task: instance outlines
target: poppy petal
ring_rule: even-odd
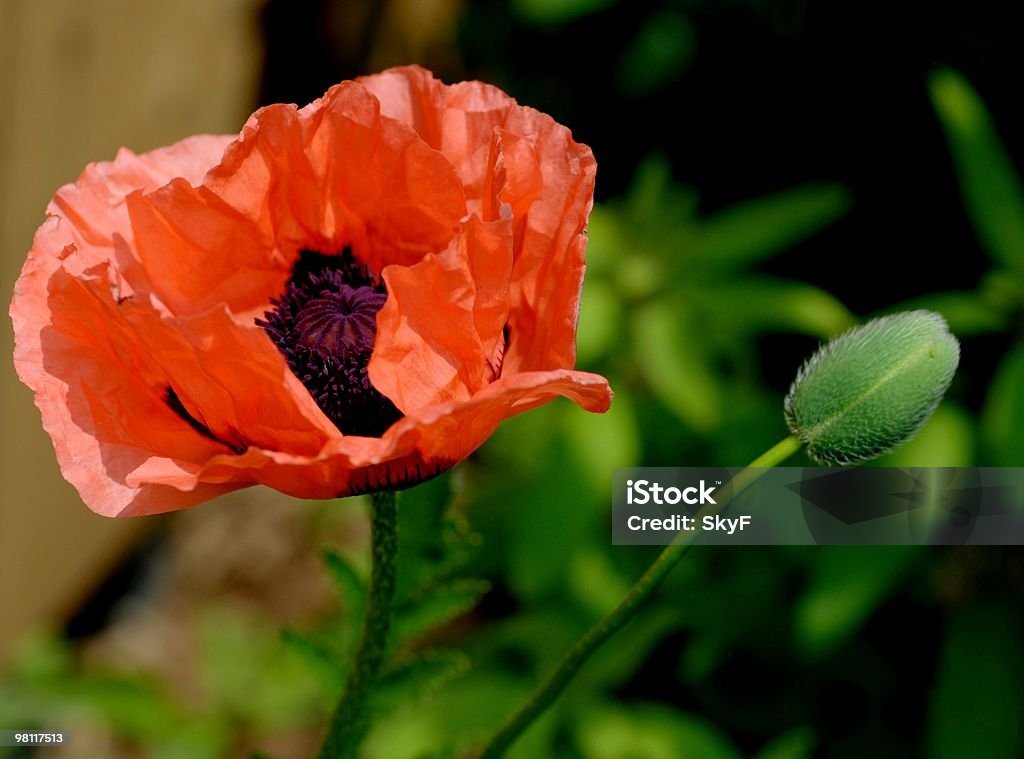
[[[574,142],[568,130],[545,115],[531,109],[517,108],[510,114],[506,127],[501,130],[492,183],[496,199],[509,205],[515,224],[515,258],[511,284],[510,338],[505,360],[510,371],[529,371],[572,367],[575,362],[575,335],[585,262],[585,226],[593,201],[596,163],[589,149]]]
[[[446,86],[418,65],[392,69],[360,80],[381,102],[381,112],[414,128],[425,142],[442,153],[457,170],[465,190],[469,212],[479,214],[487,218],[497,218],[497,214],[484,214],[485,188],[491,157],[494,130],[504,124],[509,112],[517,105],[513,99],[496,87],[475,81]]]
[[[454,455],[458,461],[476,450],[493,432],[502,420],[526,411],[560,396],[568,398],[589,412],[604,413],[609,407],[613,396],[607,380],[599,375],[571,370],[554,370],[543,372],[528,372],[505,376],[480,391],[470,401],[459,404],[444,404],[426,408],[397,423],[397,437],[404,433],[403,425],[410,425],[421,435],[415,448],[428,460]]]
[[[179,178],[150,194],[132,193],[126,199],[137,253],[146,274],[147,287],[175,314],[182,316],[200,313],[223,304],[236,314],[262,313],[269,299],[280,291],[290,269],[290,263],[261,238],[258,229],[205,187],[196,188]]]
[[[136,190],[151,191],[178,177],[192,184],[199,184],[208,170],[216,165],[235,136],[198,135],[144,154],[136,154],[122,147],[113,161],[90,164],[75,182],[60,188],[47,208],[47,216],[58,216],[68,221],[69,242],[76,242],[81,248],[110,246],[115,235],[128,236],[130,231],[124,201],[128,194]]]
[[[400,420],[381,438],[336,438],[315,458],[253,448],[238,456],[216,455],[194,475],[191,484],[179,482],[184,487],[237,482],[259,482],[296,497],[322,499],[356,494],[370,490],[411,484],[446,470],[478,448],[504,419],[533,408],[559,396],[567,397],[591,412],[604,412],[609,406],[612,394],[604,377],[583,372],[558,370],[549,372],[531,372],[497,380],[468,401],[444,403],[422,409]]]
[[[378,102],[365,88],[353,81],[331,88],[323,98],[296,112],[295,106],[275,105],[260,110],[249,120],[239,140],[227,149],[223,163],[209,174],[205,185],[241,214],[259,223],[278,249],[293,257],[301,246],[325,253],[337,253],[347,246],[378,275],[387,263],[415,264],[425,253],[444,249],[466,210],[464,191],[454,169],[442,155],[424,143],[410,127],[381,115]]]
[[[150,359],[174,379],[171,386],[188,413],[220,439],[237,449],[254,446],[292,451],[306,455],[316,455],[327,440],[340,434],[327,419],[264,332],[253,325],[241,327],[223,307],[187,317],[164,316],[145,303],[131,302],[122,305],[121,310]]]
[[[382,112],[411,126],[431,145],[440,150],[456,168],[465,188],[468,209],[487,221],[508,216],[515,219],[515,266],[512,278],[510,338],[505,361],[511,371],[573,367],[575,356],[575,332],[584,267],[585,225],[592,204],[596,164],[590,149],[573,141],[569,130],[546,115],[517,103],[499,89],[477,81],[444,86],[423,68],[413,66],[394,69],[359,80],[380,99]]]
[[[152,190],[179,176],[199,183],[207,170],[215,164],[233,137],[227,136],[199,135],[140,156],[122,147],[114,161],[89,164],[76,181],[60,188],[46,208],[47,220],[38,232],[16,287],[15,301],[20,301],[19,312],[27,317],[20,321],[15,317],[13,301],[11,315],[21,340],[27,340],[30,333],[39,331],[47,311],[46,282],[67,257],[67,252],[73,249],[79,254],[67,263],[81,271],[104,261],[116,262],[115,283],[121,295],[129,295],[132,289],[130,280],[138,268],[131,247],[132,232],[125,202],[126,195],[137,189]]]
[[[508,315],[508,290],[512,264],[510,222],[504,221],[485,223],[474,217],[462,225],[460,234],[441,255],[429,255],[411,267],[389,266],[383,273],[389,296],[377,319],[377,336],[368,374],[375,387],[404,412],[451,400],[466,400],[496,377],[493,359],[503,345],[503,331]]]
[[[33,339],[18,338],[14,360],[21,379],[35,391],[36,404],[42,415],[44,428],[51,434],[62,473],[78,490],[84,502],[99,513],[113,517],[135,507],[180,508],[234,488],[237,484],[223,484],[189,496],[160,494],[127,483],[134,470],[160,459],[177,469],[229,450],[225,445],[199,435],[166,403],[167,378],[153,365],[119,313],[104,263],[85,276],[74,276],[62,270],[49,279],[48,289],[52,318]],[[19,303],[12,311],[20,318],[24,315]]]

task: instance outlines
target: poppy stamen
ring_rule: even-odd
[[[256,322],[268,335],[285,358],[291,370],[303,383],[321,409],[343,434],[378,437],[402,415],[394,404],[373,387],[366,372],[376,338],[376,316],[388,297],[382,282],[376,282],[347,249],[338,255],[326,255],[310,251],[302,251],[282,295],[271,302],[274,307]]]

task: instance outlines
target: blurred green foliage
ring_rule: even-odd
[[[272,733],[302,725],[312,713],[321,714],[325,696],[301,659],[281,645],[274,621],[228,606],[212,606],[202,612],[194,624],[203,677],[201,697],[193,699],[172,695],[170,688],[153,673],[122,671],[75,662],[67,642],[52,634],[40,634],[24,642],[5,681],[0,687],[0,723],[26,729],[65,731],[72,742],[86,733],[94,738],[83,745],[70,742],[61,752],[74,759],[94,759],[102,750],[96,746],[137,745],[147,747],[147,755],[159,759],[213,759],[227,755],[239,732]],[[0,757],[20,756],[17,749],[0,747]]]
[[[518,15],[529,22],[544,25],[565,23],[604,9],[616,2],[616,0],[512,0],[512,7]]]
[[[493,730],[584,631],[616,603],[656,554],[648,550],[611,547],[608,526],[610,476],[615,465],[743,465],[785,434],[781,387],[767,376],[775,355],[763,345],[781,338],[809,348],[860,321],[837,296],[810,282],[766,273],[771,262],[844,217],[858,199],[839,183],[794,186],[711,213],[701,213],[698,192],[673,179],[667,161],[653,153],[638,168],[628,191],[593,208],[578,344],[579,368],[609,376],[617,397],[608,415],[590,416],[567,403],[554,403],[506,422],[472,461],[403,495],[398,613],[392,649],[364,757],[454,759]],[[524,759],[701,759],[903,756],[1016,758],[1024,753],[1020,593],[1011,574],[1021,570],[1020,553],[892,548],[781,548],[694,550],[670,577],[657,599],[590,662],[557,705],[509,753]],[[95,731],[155,759],[243,756],[269,736],[321,725],[345,676],[362,611],[366,558],[328,551],[323,561],[338,590],[338,608],[314,627],[285,628],[248,607],[215,603],[196,616],[193,632],[204,675],[200,694],[186,698],[150,673],[112,671],[82,661],[74,647],[54,634],[27,641],[0,687],[0,726]],[[896,466],[1020,465],[1024,442],[1024,350],[1020,330],[1024,301],[1024,190],[980,97],[960,74],[946,68],[933,74],[927,87],[948,140],[969,219],[993,264],[976,288],[918,296],[891,309],[929,308],[941,312],[964,343],[963,378],[916,440],[878,463]],[[648,94],[687,68],[698,44],[683,4],[665,3],[622,45],[617,86]],[[613,0],[513,0],[513,12],[537,26],[567,24],[612,5]],[[995,337],[1008,347],[991,376],[971,361],[978,341]],[[964,389],[980,386],[980,404]]]
[[[950,759],[975,755],[982,751],[989,757],[1014,757],[1024,755],[1024,734],[1021,730],[1019,716],[1024,713],[1024,652],[1021,647],[1021,610],[1001,604],[980,604],[956,616],[947,627],[941,655],[938,678],[931,703],[927,742],[928,755],[937,759]]]

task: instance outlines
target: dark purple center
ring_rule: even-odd
[[[387,299],[383,283],[374,283],[365,268],[347,250],[338,255],[325,255],[309,251],[302,251],[283,294],[271,302],[274,308],[257,321],[282,353],[292,371],[303,383],[321,409],[343,434],[378,437],[402,415],[393,404],[373,387],[367,374],[367,366],[372,353],[376,331],[376,315]]]
[[[323,359],[328,360],[340,355],[362,355],[372,352],[375,335],[375,318],[386,299],[386,295],[368,286],[354,288],[346,284],[339,284],[337,290],[323,289],[318,297],[312,299],[300,308],[296,315],[296,329],[302,346],[310,349]]]

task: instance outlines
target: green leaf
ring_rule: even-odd
[[[590,414],[580,413],[577,407],[564,407],[567,441],[581,464],[581,471],[592,493],[602,497],[610,491],[613,468],[640,465],[640,441],[641,435],[629,395],[619,394],[609,410],[603,414]]]
[[[721,733],[708,723],[691,715],[660,706],[643,704],[627,708],[610,705],[585,710],[578,720],[576,728],[577,741],[586,759],[678,759],[682,757],[699,757],[703,759],[739,759],[740,754]]]
[[[1019,273],[1005,268],[995,268],[988,271],[983,275],[978,294],[985,304],[994,311],[1002,316],[1005,322],[1014,313],[1018,312],[1024,303],[1024,278],[1020,277]]]
[[[713,310],[715,319],[723,321],[729,328],[757,334],[774,331],[791,331],[828,339],[856,324],[856,318],[834,297],[822,290],[806,283],[758,276],[712,284],[703,290],[704,300]],[[741,303],[743,308],[720,308],[720,304]]]
[[[940,69],[932,74],[929,80],[929,92],[945,132],[956,166],[962,194],[977,234],[993,258],[1010,266],[1019,272],[1024,271],[1024,189],[1019,176],[999,138],[988,111],[977,93],[962,75],[951,69]]]
[[[755,755],[754,759],[811,759],[816,742],[814,732],[809,728],[795,728],[779,736],[766,745]]]
[[[359,756],[367,759],[379,757],[389,759],[435,759],[442,756],[448,756],[438,747],[447,742],[442,730],[431,717],[420,709],[384,711],[372,727]]]
[[[621,259],[622,251],[628,247],[629,232],[620,212],[613,204],[597,203],[592,209],[587,223],[586,272],[584,286],[592,280],[615,275]]]
[[[693,57],[696,46],[696,35],[692,24],[684,14],[671,10],[664,10],[652,14],[643,24],[625,48],[616,73],[619,89],[627,94],[649,95],[670,83],[686,69]]]
[[[442,475],[403,492],[400,506],[402,522],[399,538],[399,562],[396,598],[401,600],[420,593],[430,585],[444,582],[469,560],[478,541],[476,536],[460,516],[451,509],[453,498],[453,478],[449,475]]]
[[[698,204],[698,197],[693,190],[673,181],[669,162],[663,154],[653,153],[644,158],[637,168],[628,192],[626,210],[629,223],[634,229],[624,230],[627,235],[638,226],[648,230],[658,230],[662,228],[676,228],[690,225]]]
[[[915,547],[896,546],[876,547],[846,546],[824,546],[817,549],[815,566],[809,587],[796,605],[794,622],[798,648],[810,659],[830,653],[853,635],[903,576],[921,551]]]
[[[174,735],[151,746],[151,754],[146,754],[154,759],[219,759],[228,753],[232,738],[231,729],[227,723],[214,719],[201,720],[193,720],[181,726]]]
[[[594,276],[584,281],[581,303],[581,315],[577,332],[577,357],[580,367],[585,367],[606,356],[614,347],[623,334],[624,317],[621,299],[615,288]]]
[[[915,311],[878,318],[844,333],[818,350],[801,368],[785,400],[785,416],[791,431],[807,445],[807,454],[820,464],[845,465],[869,460],[900,446],[914,436],[935,409],[950,384],[959,362],[959,345],[940,316],[931,312]]]
[[[74,703],[101,717],[118,734],[146,744],[154,744],[167,740],[175,735],[183,726],[183,717],[169,697],[154,685],[121,678],[97,675],[77,678],[60,686],[58,693],[68,703]]]
[[[280,635],[270,621],[242,609],[227,605],[217,605],[204,609],[199,619],[200,668],[204,693],[216,709],[233,719],[267,727],[281,726],[286,727],[304,723],[322,696],[322,690],[305,662],[292,648],[281,645]]]
[[[356,620],[362,620],[364,612],[366,593],[365,583],[348,560],[334,549],[327,548],[323,553],[323,560],[329,574],[340,594],[349,618]]]
[[[607,552],[601,547],[593,545],[582,548],[573,558],[566,576],[566,587],[572,597],[596,619],[601,618],[625,596],[632,584],[632,580],[625,577],[617,570]]]
[[[682,421],[696,432],[707,432],[719,422],[721,399],[715,375],[702,346],[704,338],[691,330],[669,301],[663,299],[648,304],[634,312],[633,326],[635,361],[657,397]]]
[[[512,0],[511,7],[519,17],[526,21],[541,25],[549,25],[565,23],[597,12],[614,4],[616,0]]]
[[[720,212],[703,223],[693,254],[703,266],[720,274],[731,273],[751,266],[818,232],[844,214],[850,206],[850,197],[845,187],[835,184],[808,184],[772,195],[744,202]]]
[[[415,657],[398,663],[385,672],[377,684],[373,698],[375,709],[385,712],[390,711],[400,705],[419,700],[436,691],[450,681],[466,672],[470,666],[469,658],[463,652],[453,649],[433,649],[420,653]]]
[[[518,460],[505,459],[495,481],[500,484],[487,497],[486,508],[493,510],[494,502],[508,504],[499,528],[502,533],[494,538],[503,544],[509,587],[522,598],[532,600],[561,592],[577,545],[585,540],[600,514],[589,490],[580,488],[579,482],[587,477],[577,456],[565,456],[564,411],[554,403],[547,407],[522,415],[511,421],[533,417],[527,425],[502,425],[518,432],[514,439],[509,438],[530,461],[521,464]]]
[[[318,638],[312,635],[300,632],[290,628],[285,628],[282,632],[282,642],[304,660],[322,683],[326,691],[333,694],[339,692],[343,684],[348,668],[347,662],[343,662],[338,651]]]
[[[444,624],[465,613],[477,604],[490,587],[486,581],[474,579],[458,579],[444,585],[432,586],[423,596],[415,597],[397,608],[393,630],[393,640],[396,645]]]
[[[962,757],[983,756],[987,759],[1016,759],[1024,755],[1024,732],[1021,728],[1021,716],[1024,712],[1024,657],[1021,646],[1024,630],[1019,609],[996,605],[967,608],[954,618],[948,626],[941,656],[937,683],[933,690],[927,729],[927,755],[929,759],[958,759]]]
[[[42,682],[56,680],[69,675],[73,666],[73,658],[68,642],[54,631],[48,630],[40,630],[23,637],[18,641],[13,650],[10,665],[12,675],[27,682]]]
[[[654,658],[659,645],[664,643],[670,635],[679,631],[686,613],[671,605],[653,605],[638,612],[634,623],[628,625],[616,635],[614,644],[600,649],[594,655],[592,664],[578,675],[581,690],[588,692],[613,692],[617,689],[627,688],[643,665]]]
[[[428,698],[417,703],[414,708],[393,710],[376,721],[363,747],[362,756],[385,759],[464,759],[471,754],[469,750],[474,745],[479,750],[479,743],[527,696],[529,684],[493,669],[481,673],[475,667],[453,681],[449,681],[437,698]],[[535,733],[542,732],[545,721],[542,717],[521,740],[520,749],[533,741]],[[509,759],[517,754],[510,752]]]
[[[974,292],[968,291],[951,291],[924,295],[895,307],[891,311],[926,310],[937,312],[945,318],[952,332],[962,338],[1002,331],[1007,327],[1008,315],[1006,309],[997,308]]]
[[[1020,466],[1024,461],[1024,344],[1017,344],[1003,358],[992,381],[983,411],[982,422],[982,432],[987,454],[994,464],[1004,466]]]

